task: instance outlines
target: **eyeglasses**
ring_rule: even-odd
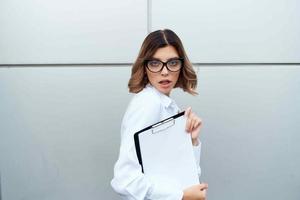
[[[159,60],[155,59],[149,60],[145,60],[145,65],[148,69],[150,71],[156,73],[161,72],[163,69],[165,65],[167,69],[172,72],[176,72],[180,70],[182,66],[184,59],[182,58],[173,58],[175,59],[171,59],[166,62],[163,62]]]

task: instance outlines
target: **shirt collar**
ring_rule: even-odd
[[[146,87],[149,88],[153,89],[159,96],[161,100],[162,104],[165,108],[167,108],[174,104],[175,104],[174,100],[172,99],[168,96],[164,94],[159,91],[153,86],[151,84],[147,84]]]

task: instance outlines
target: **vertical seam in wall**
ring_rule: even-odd
[[[0,174],[0,200],[2,200],[2,196],[1,185],[1,172]]]
[[[147,29],[148,35],[152,30],[152,0],[147,0]]]

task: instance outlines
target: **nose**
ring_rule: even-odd
[[[163,76],[168,75],[168,70],[166,65],[164,65],[161,71],[161,75],[165,75]]]

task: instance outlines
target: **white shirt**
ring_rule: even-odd
[[[157,200],[181,200],[183,196],[183,191],[174,191],[174,189],[162,184],[152,182],[142,173],[140,164],[139,164],[135,149],[134,140],[134,133],[142,129],[155,123],[178,113],[179,109],[174,100],[165,95],[157,90],[152,86],[149,83],[142,91],[134,95],[123,118],[121,129],[121,142],[119,156],[114,168],[114,176],[111,182],[112,187],[123,199],[132,200],[154,199]],[[199,165],[200,161],[201,143],[196,147],[194,147],[194,152],[198,165],[198,172],[200,177],[201,170]]]

